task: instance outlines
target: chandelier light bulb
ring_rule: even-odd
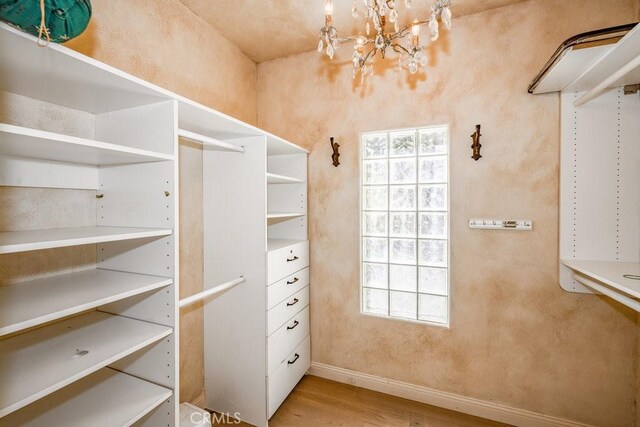
[[[332,16],[334,11],[333,1],[331,0],[326,0],[325,5],[325,16]]]
[[[411,30],[412,35],[415,37],[419,36],[420,30],[420,26],[418,22],[417,18],[416,18],[413,23]]]

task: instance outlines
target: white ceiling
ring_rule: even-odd
[[[324,0],[179,0],[185,5],[219,31],[248,56],[258,63],[277,58],[312,50],[317,47],[319,30],[324,24]],[[352,0],[334,0],[334,24],[342,37],[364,32],[364,18],[354,19],[351,15]],[[452,0],[452,9],[454,17],[470,14],[519,2],[524,0]],[[400,17],[403,23],[408,23],[417,17],[427,19],[433,0],[413,0],[414,7],[406,11],[403,0],[398,0]]]

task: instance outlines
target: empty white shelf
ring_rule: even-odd
[[[277,155],[300,154],[308,154],[308,151],[279,137],[267,133],[267,155],[270,156]]]
[[[167,278],[99,269],[67,274],[0,287],[0,336],[12,333],[71,315],[106,304],[166,286],[171,284],[174,280]]]
[[[303,183],[304,181],[294,178],[282,175],[275,174],[271,173],[267,173],[267,183],[270,184],[286,184],[299,183]]]
[[[77,227],[70,228],[0,232],[0,254],[4,254],[37,250],[91,244],[137,239],[172,235],[172,229],[156,229],[121,227]]]
[[[243,147],[238,147],[229,143],[213,138],[198,134],[197,133],[181,129],[179,129],[178,134],[180,137],[186,139],[200,143],[209,148],[213,150],[238,152],[242,153],[245,151]]]
[[[610,89],[640,82],[640,26],[639,24],[596,61],[567,88],[572,91],[579,91],[586,90],[589,91],[576,101],[574,106],[580,106],[599,96]]]
[[[109,368],[104,368],[0,420],[0,427],[12,427],[16,426],[31,427],[51,426],[82,427],[88,426],[97,427],[130,426],[157,407],[172,395],[170,390]]]
[[[294,245],[300,243],[307,241],[305,240],[282,239],[274,239],[270,238],[267,242],[267,251],[274,251],[285,247]]]
[[[110,165],[142,163],[172,160],[173,156],[160,153],[70,136],[12,125],[0,123],[0,155],[55,161],[93,165]]]
[[[0,341],[0,377],[3,383],[3,391],[0,395],[0,418],[5,416],[126,356],[171,334],[173,330],[169,327],[95,311],[84,315],[60,322]]]
[[[286,212],[269,212],[267,215],[268,224],[270,225],[304,216],[304,213]]]
[[[603,261],[562,260],[562,263],[576,272],[591,279],[602,283],[617,291],[631,296],[636,298],[640,298],[640,281],[623,277],[626,276],[640,276],[640,263],[609,262]]]

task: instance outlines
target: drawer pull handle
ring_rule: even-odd
[[[287,262],[291,262],[295,261],[299,259],[298,256],[293,256],[293,258],[287,258]]]
[[[293,302],[289,303],[287,303],[288,308],[289,307],[294,305],[298,303],[300,301],[296,298],[294,298]]]
[[[288,325],[287,330],[292,330],[296,328],[299,324],[298,320],[294,321],[294,325],[293,326],[289,326]]]
[[[286,362],[290,365],[294,364],[299,358],[301,356],[297,353],[295,353],[295,356],[293,360],[291,361]]]
[[[299,281],[300,280],[296,277],[291,281],[290,281],[285,282],[289,285],[293,284]]]

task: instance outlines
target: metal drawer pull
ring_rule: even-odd
[[[294,325],[293,326],[289,326],[288,325],[287,330],[292,330],[296,328],[299,324],[298,320],[294,321]]]
[[[292,281],[288,281],[286,282],[288,285],[293,284],[299,281],[299,280],[296,276]]]
[[[295,300],[291,303],[287,303],[288,308],[290,306],[292,306],[298,303],[300,301],[296,298],[293,299]]]
[[[287,258],[287,262],[291,262],[295,261],[299,259],[297,256],[292,257],[294,258]]]
[[[300,355],[297,353],[295,353],[295,355],[294,360],[286,362],[290,365],[293,364],[299,359]]]

